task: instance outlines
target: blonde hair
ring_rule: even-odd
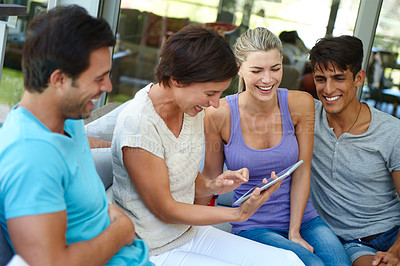
[[[279,38],[274,34],[266,28],[262,27],[258,27],[254,29],[249,29],[240,36],[237,40],[235,46],[235,51],[236,61],[239,67],[241,66],[244,61],[246,61],[248,53],[252,52],[263,51],[268,51],[274,49],[278,49],[283,56],[282,48],[282,44]],[[245,85],[244,80],[241,76],[239,79],[238,90],[239,92],[245,90]]]

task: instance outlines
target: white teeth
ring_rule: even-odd
[[[264,87],[258,86],[257,85],[258,88],[264,91],[268,91],[268,90],[272,89],[273,86]]]
[[[336,96],[334,97],[324,97],[327,99],[325,100],[332,101],[336,100],[340,98],[340,96]]]
[[[98,103],[96,102],[99,101],[100,97],[96,99],[91,99],[91,102],[94,104]]]

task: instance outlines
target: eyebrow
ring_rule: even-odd
[[[340,77],[344,77],[347,75],[343,73],[338,73],[340,74],[335,74],[328,76],[331,77],[336,78]],[[328,75],[324,75],[322,74],[318,75],[314,74],[314,75],[317,79],[318,77],[322,78],[326,78],[327,76]]]
[[[337,77],[344,77],[347,75],[343,73],[339,74],[335,74],[332,76],[336,78]]]
[[[255,66],[250,66],[250,68],[261,69],[265,69],[263,67]],[[281,66],[281,64],[279,63],[276,64],[271,66],[271,68],[279,66]]]
[[[105,76],[106,75],[110,74],[110,72],[112,71],[108,70],[103,73],[97,76],[96,79],[99,78],[101,78]]]
[[[250,68],[261,69],[263,69],[263,67],[254,66],[250,66]]]

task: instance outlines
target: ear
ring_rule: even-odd
[[[66,80],[66,75],[63,73],[62,73],[60,69],[57,69],[51,73],[49,80],[49,85],[51,85],[54,87],[59,88],[63,86],[65,84]]]
[[[173,86],[178,87],[183,87],[183,85],[181,84],[182,83],[176,80],[175,79],[174,77],[170,77],[170,81]]]
[[[238,74],[239,77],[242,78],[243,78],[241,71],[241,67],[239,67]]]
[[[356,74],[355,79],[355,85],[358,87],[363,85],[364,80],[366,76],[366,74],[365,70],[362,69]]]

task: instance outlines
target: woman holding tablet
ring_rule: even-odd
[[[122,110],[117,119],[112,144],[114,181],[113,186],[114,201],[122,208],[134,222],[136,234],[147,243],[150,251],[150,261],[158,265],[265,265],[266,260],[273,265],[303,265],[297,256],[292,252],[251,241],[206,225],[210,225],[232,221],[245,221],[266,201],[279,184],[275,185],[261,193],[258,188],[251,197],[238,208],[219,208],[195,204],[198,199],[233,190],[248,179],[248,170],[244,168],[236,171],[228,171],[208,181],[198,172],[203,152],[203,109],[209,106],[218,107],[221,94],[228,86],[231,79],[238,73],[234,55],[229,46],[221,36],[214,32],[200,27],[189,26],[168,38],[161,51],[160,62],[156,69],[158,83],[149,85],[137,92],[133,100]]]
[[[235,190],[235,201],[266,177],[273,171],[280,172],[300,160],[304,161],[291,175],[284,179],[279,189],[245,222],[233,222],[232,233],[266,244],[290,250],[293,250],[306,265],[351,265],[341,243],[330,229],[319,217],[309,200],[311,164],[314,132],[314,102],[312,96],[304,92],[278,88],[282,79],[282,44],[278,37],[271,33],[268,29],[259,27],[247,31],[238,38],[235,47],[235,53],[239,68],[239,93],[228,96],[222,100],[219,108],[207,108],[205,119],[206,155],[203,173],[205,177],[212,178],[222,172],[224,161],[230,171],[245,167],[249,169],[249,181]]]

